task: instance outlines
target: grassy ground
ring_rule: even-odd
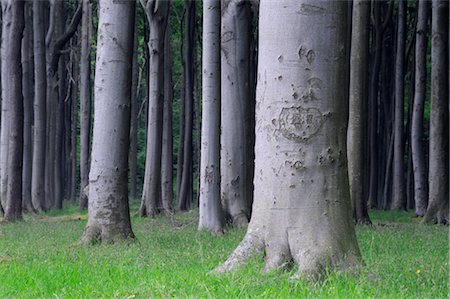
[[[365,267],[358,276],[329,274],[320,283],[305,283],[288,279],[292,273],[278,272],[265,275],[260,274],[263,264],[261,259],[253,261],[241,270],[222,276],[213,276],[206,274],[226,259],[245,233],[241,230],[231,230],[221,237],[196,231],[196,212],[175,215],[173,221],[164,216],[156,219],[141,219],[133,217],[133,229],[139,241],[133,244],[99,245],[81,247],[74,244],[81,235],[86,222],[86,214],[81,214],[73,207],[60,212],[55,212],[42,216],[27,216],[26,221],[14,224],[0,223],[0,298],[96,298],[100,297],[117,298],[179,297],[200,298],[208,297],[219,298],[243,298],[247,297],[268,298],[448,298],[449,266],[448,227],[420,225],[409,213],[375,212],[371,214],[374,224],[373,228],[357,228],[359,244],[365,261]]]

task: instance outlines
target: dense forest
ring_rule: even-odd
[[[89,214],[81,243],[110,242],[135,238],[131,223],[130,205],[139,205],[136,217],[153,217],[191,211],[198,213],[198,229],[223,234],[228,226],[247,229],[243,240],[216,272],[226,272],[239,266],[256,254],[265,252],[265,272],[277,268],[292,260],[298,266],[297,277],[314,277],[327,267],[354,268],[362,262],[353,224],[371,226],[369,211],[380,210],[411,211],[426,224],[449,224],[449,2],[445,0],[316,1],[308,0],[259,1],[241,0],[151,0],[129,1],[53,0],[39,1],[1,0],[1,37],[0,217],[6,222],[22,220],[24,214],[41,214],[75,205]]]

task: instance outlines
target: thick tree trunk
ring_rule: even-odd
[[[162,155],[161,160],[161,194],[163,209],[167,212],[171,213],[173,209],[173,148],[172,125],[172,110],[173,92],[172,69],[172,52],[170,42],[170,37],[171,37],[169,28],[167,28],[165,33],[164,52],[165,50],[164,61],[164,96],[163,119]]]
[[[45,171],[46,149],[46,90],[46,84],[45,35],[44,12],[44,1],[33,1],[33,32],[34,54],[34,118],[33,141],[32,192],[32,202],[35,209],[41,211],[45,209]]]
[[[148,45],[150,54],[149,61],[149,108],[147,134],[147,149],[145,170],[144,183],[144,191],[142,195],[142,201],[139,213],[142,216],[150,215],[153,216],[160,212],[162,203],[160,198],[161,190],[161,164],[162,142],[162,128],[164,97],[163,91],[164,85],[164,36],[167,23],[169,2],[165,1],[149,0],[141,0],[149,22],[150,36]]]
[[[234,0],[222,2],[221,53],[221,99],[221,163],[220,167],[221,177],[221,200],[225,212],[235,226],[246,228],[250,214],[248,202],[250,198],[247,194],[249,181],[247,163],[248,157],[248,119],[250,100],[250,67],[249,63],[250,57],[250,9],[247,1]]]
[[[205,0],[203,3],[203,47],[202,64],[203,68],[202,75],[202,118],[200,176],[199,217],[199,230],[208,230],[214,232],[221,232],[223,225],[223,220],[220,193],[220,116],[221,94],[220,86],[221,82],[221,62],[220,53],[221,37],[220,33],[221,17],[221,4],[219,0]]]
[[[404,61],[405,57],[406,31],[406,10],[407,2],[404,0],[400,0],[398,8],[397,25],[397,42],[395,68],[395,102],[394,135],[394,149],[393,172],[392,203],[392,209],[402,210],[406,209],[405,185],[404,160],[404,122],[404,83],[405,65]]]
[[[24,12],[25,1],[11,0],[2,2],[2,9],[6,23],[3,30],[2,54],[7,55],[2,62],[2,68],[8,72],[8,76],[2,75],[2,97],[8,99],[5,104],[9,106],[7,109],[8,113],[9,130],[8,134],[9,144],[8,142],[7,175],[6,202],[4,218],[9,221],[21,220],[22,216],[22,177],[23,155],[23,106],[22,83],[21,48],[22,35],[25,27]]]
[[[414,190],[415,212],[417,216],[424,216],[426,211],[428,198],[428,190],[427,173],[424,143],[424,110],[426,95],[426,78],[427,74],[426,63],[427,39],[428,2],[425,0],[419,0],[417,29],[416,34],[415,57],[415,87],[411,128],[411,143],[412,159],[414,178]]]
[[[135,6],[134,1],[120,1],[100,0],[97,57],[95,83],[95,113],[93,139],[91,171],[89,175],[89,194],[88,223],[82,238],[82,242],[89,243],[96,240],[107,243],[122,239],[135,238],[131,228],[128,200],[128,158],[130,123],[130,108],[133,37]]]
[[[34,211],[31,198],[32,174],[32,132],[33,94],[32,90],[33,86],[32,63],[33,56],[32,33],[32,25],[33,27],[32,16],[32,2],[26,2],[24,14],[25,16],[25,28],[23,33],[22,44],[22,86],[24,118],[23,125],[23,167],[22,180],[23,184],[22,189],[22,205],[24,210],[30,212]]]
[[[89,178],[89,161],[90,143],[91,121],[91,101],[90,56],[91,45],[90,27],[92,8],[89,0],[82,0],[82,15],[81,38],[80,75],[80,203],[80,208],[87,208],[88,204],[88,199],[85,191]]]
[[[368,76],[369,32],[369,22],[370,2],[362,0],[353,1],[353,26],[351,42],[350,73],[349,108],[349,119],[347,137],[348,168],[350,188],[350,195],[353,205],[354,217],[357,224],[371,224],[367,209],[367,199],[363,191],[366,180],[364,178],[365,173],[364,168],[365,155],[364,146],[366,128],[365,107],[367,102]]]
[[[178,209],[182,211],[187,211],[190,207],[192,199],[193,185],[193,107],[194,103],[195,71],[196,39],[195,29],[196,25],[196,0],[184,0],[186,15],[186,50],[184,53],[184,60],[185,64],[184,73],[184,86],[185,90],[184,95],[184,115],[185,119],[184,124],[183,166],[180,188],[180,192],[178,196]]]
[[[266,270],[277,268],[293,259],[298,266],[297,277],[307,278],[316,277],[331,268],[352,269],[360,263],[360,256],[351,215],[346,153],[346,137],[348,110],[346,63],[347,4],[342,1],[328,1],[324,2],[291,0],[275,1],[266,0],[260,3],[260,38],[256,117],[255,200],[253,206],[253,214],[245,238],[227,261],[215,271],[220,272],[230,270],[258,252],[266,249]]]
[[[448,123],[449,113],[448,109],[449,93],[449,78],[448,63],[449,35],[448,37],[449,21],[448,1],[444,0],[432,0],[432,16],[431,83],[430,122],[430,139],[429,162],[429,204],[424,218],[424,222],[429,223],[436,223],[449,224],[449,128]]]

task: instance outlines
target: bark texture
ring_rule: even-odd
[[[433,0],[432,3],[432,14],[431,63],[432,63],[431,76],[430,128],[429,172],[429,204],[424,218],[424,222],[429,223],[436,223],[449,224],[449,133],[448,120],[449,116],[448,105],[449,98],[448,59],[449,38],[448,34],[449,26],[449,20],[448,1]]]
[[[248,141],[250,98],[250,27],[251,23],[249,1],[231,0],[233,1],[222,1],[221,54],[221,99],[221,163],[220,167],[221,175],[221,198],[224,211],[235,226],[246,227],[250,216],[249,203],[251,197],[247,194],[248,190],[249,179],[247,163],[248,159]]]
[[[359,224],[371,224],[367,209],[367,199],[364,193],[364,185],[367,180],[364,177],[365,173],[364,169],[365,153],[364,146],[366,127],[365,107],[368,100],[368,65],[369,43],[369,22],[370,2],[362,0],[353,2],[353,21],[351,41],[350,72],[349,103],[349,118],[347,138],[348,167],[350,190],[350,195],[352,202],[355,221]]]
[[[221,41],[220,32],[221,8],[219,0],[207,0],[203,2],[203,43],[202,64],[203,68],[202,75],[202,112],[201,145],[199,213],[199,230],[206,230],[214,232],[221,232],[223,225],[223,220],[220,196],[220,105],[221,101],[220,82],[221,75],[220,42]]]
[[[95,85],[95,106],[91,171],[89,175],[89,192],[88,223],[81,241],[88,243],[97,240],[107,243],[134,237],[131,227],[128,200],[128,157],[130,126],[130,109],[133,36],[135,5],[134,1],[120,1],[100,0],[99,5],[99,22]]]
[[[323,273],[326,268],[352,269],[360,263],[360,256],[351,215],[346,153],[346,137],[348,110],[347,104],[348,94],[347,90],[346,61],[347,4],[342,1],[304,1],[290,0],[276,1],[264,0],[260,3],[258,84],[256,109],[255,184],[253,214],[246,235],[241,243],[225,263],[215,271],[220,272],[231,270],[256,253],[265,250],[266,256],[266,270],[277,268],[293,260],[298,266],[297,278],[314,278]]]

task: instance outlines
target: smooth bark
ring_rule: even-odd
[[[215,271],[220,272],[228,271],[240,265],[247,259],[264,250],[266,258],[266,271],[282,267],[292,260],[299,266],[295,277],[314,278],[325,273],[325,269],[352,270],[360,264],[361,258],[352,221],[347,169],[346,148],[346,137],[348,110],[348,80],[346,66],[347,3],[340,1],[305,1],[291,0],[277,1],[263,0],[260,4],[258,81],[256,110],[255,183],[253,214],[245,237],[226,262]]]
[[[430,113],[430,137],[429,160],[429,204],[424,218],[424,222],[429,223],[434,223],[449,224],[449,128],[448,123],[449,113],[448,109],[449,93],[449,73],[447,68],[448,64],[449,36],[448,37],[449,21],[448,1],[442,0],[432,0],[432,25],[431,48],[431,90]]]
[[[353,1],[352,31],[351,44],[350,69],[349,106],[349,117],[347,137],[348,171],[349,175],[350,195],[353,206],[354,217],[357,224],[371,224],[367,209],[367,199],[364,193],[364,185],[367,180],[363,177],[365,176],[364,167],[365,156],[364,143],[366,134],[367,122],[365,115],[365,110],[368,100],[368,85],[369,23],[370,2],[362,0]]]
[[[425,108],[427,73],[426,65],[427,39],[428,1],[423,0],[419,0],[418,5],[418,18],[416,35],[415,56],[415,87],[411,128],[411,146],[414,181],[414,190],[415,212],[416,216],[424,216],[426,211],[428,199],[428,190],[427,171],[424,144],[424,106]]]
[[[207,0],[203,2],[203,43],[202,64],[203,68],[202,75],[202,113],[201,144],[199,213],[199,222],[198,226],[199,230],[206,230],[214,232],[221,232],[223,225],[223,220],[220,193],[220,116],[221,94],[220,87],[221,77],[221,64],[220,53],[221,37],[220,33],[221,15],[221,5],[219,0]]]
[[[81,242],[89,243],[96,240],[107,243],[119,240],[135,238],[131,228],[128,200],[128,157],[130,126],[130,109],[133,36],[135,5],[134,1],[120,1],[100,0],[97,55],[94,89],[95,105],[91,171],[89,175],[89,193],[88,222]]]

